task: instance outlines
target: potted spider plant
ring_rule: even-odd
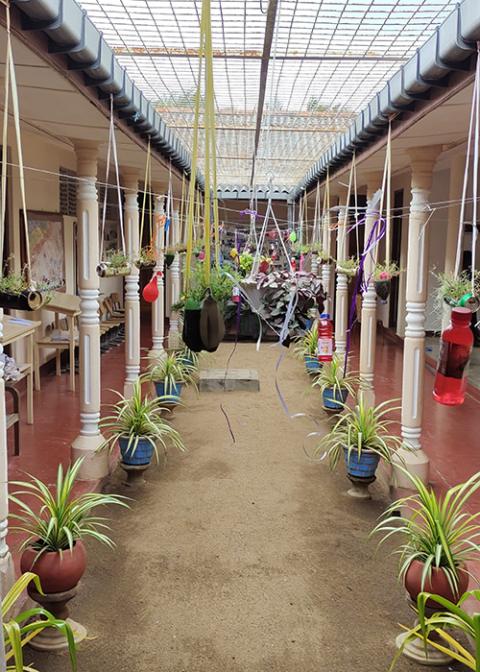
[[[367,406],[361,394],[356,405],[352,408],[343,404],[344,411],[333,427],[321,440],[314,454],[327,453],[331,470],[336,468],[342,455],[346,464],[348,476],[351,480],[373,482],[380,458],[390,464],[394,450],[402,445],[401,438],[390,433],[389,426],[394,423],[385,416],[398,408],[392,406],[391,399],[376,406]]]
[[[161,445],[166,455],[167,442],[182,451],[186,450],[178,432],[163,419],[162,413],[165,409],[165,398],[161,397],[150,398],[142,395],[141,379],[134,383],[131,397],[128,398],[118,392],[119,401],[112,405],[112,413],[100,421],[100,427],[108,435],[101,449],[113,450],[118,441],[123,464],[130,466],[136,466],[149,465],[154,453],[158,461],[158,446]]]
[[[349,278],[354,278],[357,273],[359,266],[359,262],[358,258],[354,257],[350,257],[341,261],[336,261],[336,268],[337,272],[345,275]]]
[[[127,507],[124,498],[113,494],[87,493],[78,496],[74,496],[74,485],[83,460],[79,459],[65,470],[59,465],[54,489],[39,479],[29,474],[31,481],[13,481],[12,485],[19,487],[10,496],[10,500],[15,503],[19,513],[10,513],[10,517],[15,521],[11,531],[26,535],[20,546],[22,552],[20,565],[23,573],[31,571],[39,576],[42,589],[47,593],[58,593],[68,591],[76,586],[86,570],[87,555],[83,540],[89,537],[112,548],[114,544],[106,532],[105,518],[97,515],[96,508],[113,504]],[[35,508],[28,503],[28,499],[33,499]]]
[[[154,363],[150,368],[145,377],[154,383],[157,396],[163,398],[163,405],[177,405],[180,401],[181,392],[185,384],[192,384],[196,386],[194,376],[194,372],[191,366],[185,364],[175,353],[171,353],[158,362]]]
[[[128,258],[122,250],[109,250],[106,255],[106,259],[97,265],[97,274],[101,277],[126,276],[131,272],[131,265]]]
[[[306,369],[309,374],[314,374],[318,373],[322,365],[318,358],[317,352],[318,350],[318,334],[315,322],[312,327],[305,332],[304,335],[298,338],[296,346],[294,348],[294,354],[304,359]]]
[[[200,364],[200,354],[191,350],[186,345],[183,349],[179,350],[175,353],[177,358],[180,363],[184,365],[186,369],[190,368],[194,372],[198,371]]]
[[[463,665],[468,669],[480,672],[480,615],[478,603],[473,607],[473,601],[480,602],[480,590],[471,590],[462,594],[457,602],[453,602],[440,595],[424,592],[418,595],[416,603],[416,609],[418,616],[418,623],[410,628],[404,627],[405,632],[402,637],[402,642],[395,656],[390,669],[394,667],[406,647],[413,642],[420,640],[424,646],[430,646]],[[465,636],[472,646],[472,651],[467,648],[463,641],[459,641],[458,634],[462,640]],[[431,602],[437,605],[434,611],[427,605]],[[470,602],[468,612],[465,607],[468,600]]]
[[[1,609],[5,650],[4,655],[7,665],[6,672],[13,672],[36,671],[31,667],[26,667],[24,663],[23,648],[32,638],[47,628],[52,628],[60,632],[66,638],[71,668],[75,672],[77,669],[76,647],[72,628],[68,622],[55,616],[42,607],[33,607],[19,613],[15,616],[11,616],[12,612],[17,612],[16,607],[20,600],[24,591],[33,583],[36,593],[43,594],[42,588],[38,575],[27,571],[19,577],[2,600]]]
[[[0,307],[8,309],[30,311],[38,310],[51,299],[51,293],[53,286],[47,282],[38,283],[28,282],[25,271],[22,273],[9,273],[0,278]]]
[[[313,381],[312,387],[320,387],[322,395],[324,409],[338,411],[342,410],[349,393],[353,398],[355,395],[355,389],[360,385],[360,379],[355,373],[344,370],[344,363],[335,353],[332,358],[331,362],[324,362],[318,374]]]
[[[480,559],[480,525],[478,521],[478,513],[471,514],[466,508],[467,501],[480,489],[480,472],[475,474],[464,483],[453,486],[443,495],[437,495],[432,488],[427,486],[417,477],[399,465],[397,466],[411,482],[415,492],[392,503],[387,509],[371,534],[378,533],[383,535],[381,543],[394,535],[401,535],[403,542],[396,552],[400,555],[399,576],[412,600],[415,601],[420,593],[425,591],[441,595],[448,600],[456,603],[467,588],[470,575],[466,563]]]
[[[400,270],[398,266],[395,262],[389,262],[381,263],[377,262],[374,269],[373,274],[374,285],[377,297],[386,302],[390,294],[391,288],[391,282],[392,278],[397,276],[400,274]]]
[[[473,291],[472,290],[472,281],[467,272],[463,271],[458,276],[453,273],[432,272],[438,283],[435,296],[435,307],[441,309],[443,302],[452,307],[464,307],[469,308],[472,312],[476,312],[480,306],[480,271],[476,271],[474,280]]]

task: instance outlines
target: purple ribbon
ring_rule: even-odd
[[[347,370],[347,362],[351,344],[351,333],[355,319],[356,303],[356,298],[360,289],[362,294],[366,292],[371,279],[371,275],[368,279],[364,278],[364,269],[365,261],[368,256],[383,237],[386,231],[386,222],[384,218],[380,217],[374,223],[370,232],[369,236],[359,260],[359,267],[357,272],[355,286],[350,307],[346,337],[346,348],[344,364],[344,376]],[[353,225],[348,231],[349,232],[359,226],[365,224],[366,216]]]

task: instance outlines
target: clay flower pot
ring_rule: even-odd
[[[85,572],[87,559],[86,551],[83,542],[77,539],[71,551],[69,549],[55,552],[44,552],[38,555],[38,549],[27,547],[22,554],[20,566],[22,573],[31,571],[39,576],[42,589],[46,594],[64,592],[70,590],[76,586]]]
[[[418,560],[413,560],[408,569],[405,575],[404,582],[405,587],[411,598],[415,602],[420,592],[428,592],[439,595],[452,602],[456,603],[461,595],[467,590],[469,579],[467,572],[460,567],[458,570],[459,581],[458,582],[458,592],[454,593],[443,570],[432,567],[431,577],[426,579],[422,590],[422,575],[424,564]],[[427,606],[437,606],[434,600],[427,600]]]

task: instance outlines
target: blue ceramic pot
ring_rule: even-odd
[[[318,360],[316,356],[308,355],[305,354],[304,357],[305,365],[308,373],[315,374],[313,373],[318,373],[321,367],[321,363]]]
[[[359,456],[357,451],[354,449],[349,456],[347,448],[344,448],[344,455],[348,473],[355,478],[371,479],[375,474],[380,458],[376,453],[363,450]]]
[[[341,391],[330,389],[325,389],[323,392],[323,402],[324,408],[331,410],[342,410],[343,408],[342,403],[345,403],[348,395],[348,391],[343,389]]]
[[[133,445],[128,448],[128,437],[120,437],[118,441],[120,449],[123,464],[139,466],[150,464],[154,450],[153,446],[149,440],[142,438],[139,440],[135,449]]]
[[[168,394],[166,394],[165,389],[165,383],[162,381],[155,381],[155,387],[157,396],[162,397],[164,396],[169,398],[165,402],[166,405],[174,405],[179,403],[182,390],[183,386],[183,383],[178,382],[171,386],[168,390]]]

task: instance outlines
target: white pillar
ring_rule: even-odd
[[[376,246],[365,259],[364,266],[364,281],[368,283],[367,289],[363,296],[361,316],[360,357],[360,376],[364,389],[364,400],[371,405],[375,404],[374,383],[374,370],[375,364],[377,320],[376,311],[376,294],[372,277],[378,254],[378,250]],[[376,172],[367,174],[366,178],[367,188],[367,206],[364,237],[364,245],[366,245],[376,221],[379,217],[378,208],[372,210],[371,205],[374,194],[381,188],[382,174]]]
[[[173,306],[179,301],[181,290],[180,285],[181,281],[180,274],[180,254],[175,250],[174,259],[170,267],[170,305]],[[168,341],[169,348],[178,348],[180,344],[179,321],[179,315],[177,311],[170,310],[170,323]],[[178,216],[178,212],[174,212],[173,215],[171,238],[174,246],[179,245],[181,238],[180,224]]]
[[[2,598],[14,582],[14,568],[11,554],[7,543],[8,525],[8,467],[7,444],[6,421],[5,396],[4,365],[0,360],[0,600]],[[0,308],[0,354],[3,353],[3,346],[1,343],[3,336],[3,309]],[[5,649],[0,649],[0,658],[3,654]]]
[[[132,394],[133,387],[140,374],[140,307],[139,284],[139,270],[135,264],[131,262],[131,269],[129,275],[125,277],[125,366],[126,374],[124,386],[124,395],[128,397]],[[124,215],[127,255],[132,262],[139,257],[139,218],[138,195],[138,172],[134,170],[123,170],[122,175],[122,181],[125,192],[125,200]]]
[[[344,355],[346,351],[349,306],[348,305],[348,278],[346,274],[338,270],[338,265],[337,268],[336,299],[335,306],[335,340],[336,352],[340,355]],[[348,212],[348,205],[341,204],[338,213],[337,244],[337,264],[346,259],[346,244]]]
[[[463,187],[465,163],[465,155],[461,153],[452,157],[450,165],[449,186],[449,197],[450,205],[447,211],[448,215],[447,233],[445,254],[444,273],[454,273],[459,226],[460,220],[461,200]],[[442,330],[448,326],[450,321],[451,308],[443,301]]]
[[[152,305],[152,347],[149,353],[149,357],[156,359],[160,359],[165,356],[164,343],[164,324],[165,308],[164,285],[164,243],[165,231],[164,226],[159,225],[164,214],[163,201],[163,197],[159,196],[155,199],[154,225],[156,233],[156,253],[157,263],[154,272],[158,272],[157,279],[159,294],[158,298]]]
[[[84,458],[80,472],[80,478],[86,480],[102,478],[108,473],[108,461],[106,451],[96,452],[104,441],[99,429],[101,388],[100,365],[99,280],[96,270],[99,259],[99,214],[96,185],[97,165],[97,143],[79,140],[75,145],[77,164],[78,187],[77,196],[77,257],[78,289],[80,298],[79,335],[80,397],[80,433],[72,445],[72,459]]]
[[[398,454],[406,461],[408,470],[428,482],[428,458],[421,448],[421,433],[423,410],[424,375],[425,367],[425,313],[427,297],[429,226],[424,227],[430,212],[428,207],[434,163],[442,149],[437,146],[428,146],[409,150],[411,165],[411,189],[412,197],[409,216],[406,301],[406,323],[403,362],[401,434],[405,442],[414,452],[401,449]],[[399,485],[407,487],[409,482],[400,475],[398,479]]]
[[[331,312],[333,305],[331,294],[331,286],[332,282],[331,265],[329,258],[327,262],[323,262],[321,268],[321,275],[323,288],[327,296],[325,303],[324,311],[331,314]],[[330,255],[331,251],[330,213],[329,211],[326,211],[323,216],[323,238],[322,243],[323,251]]]

